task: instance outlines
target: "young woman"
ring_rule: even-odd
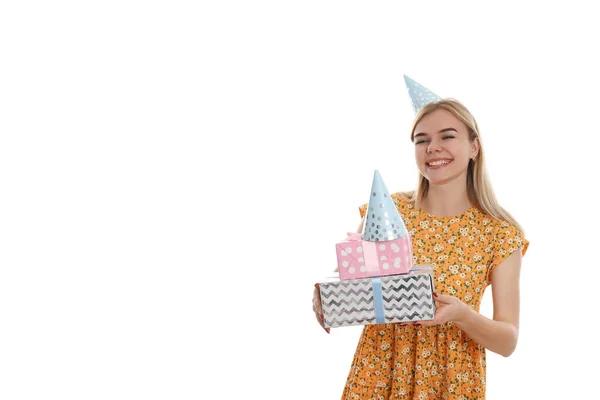
[[[477,123],[469,111],[458,100],[444,99],[427,104],[417,113],[411,134],[420,176],[416,192],[391,194],[412,238],[415,264],[433,264],[437,310],[434,320],[405,324],[382,324],[365,326],[357,347],[343,394],[342,399],[484,399],[486,387],[486,349],[507,357],[514,351],[517,344],[519,323],[519,280],[521,260],[529,245],[519,224],[497,202],[485,170],[484,155]],[[493,305],[493,320],[481,315],[478,311],[487,285],[492,285]],[[313,298],[313,308],[322,326],[323,322],[319,293],[316,289]],[[359,208],[363,221],[367,204]]]

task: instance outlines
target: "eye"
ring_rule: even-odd
[[[416,142],[415,141],[415,145],[416,145],[427,142],[428,141],[423,139],[421,140],[420,140]]]
[[[444,140],[450,138],[454,138],[454,136],[450,135],[445,136],[443,138]]]

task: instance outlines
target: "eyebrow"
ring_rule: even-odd
[[[439,131],[438,133],[448,132],[449,131],[453,131],[457,133],[459,132],[454,128],[449,127],[451,128],[446,128]],[[422,132],[420,132],[416,134],[415,133],[414,138],[416,138],[420,136],[427,136],[427,134]]]

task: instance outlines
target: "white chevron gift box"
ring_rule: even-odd
[[[341,280],[337,277],[329,277],[318,283],[321,299],[325,328],[331,328],[346,326],[420,321],[433,319],[435,312],[435,303],[433,299],[433,271],[430,265],[414,266],[408,273],[404,274],[348,280]]]

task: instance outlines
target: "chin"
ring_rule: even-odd
[[[456,175],[452,174],[454,175],[440,176],[430,176],[424,175],[425,177],[428,181],[430,185],[435,185],[439,186],[447,184],[452,182],[460,178],[461,174]]]
[[[426,168],[425,173],[421,170],[421,174],[426,178],[430,185],[435,185],[439,186],[447,184],[457,180],[458,179],[466,179],[467,169],[460,171],[448,170],[441,173],[431,173]]]
[[[448,178],[450,179],[434,180],[428,179],[429,184],[431,185],[438,186],[442,186],[451,182],[454,181],[454,178]]]

